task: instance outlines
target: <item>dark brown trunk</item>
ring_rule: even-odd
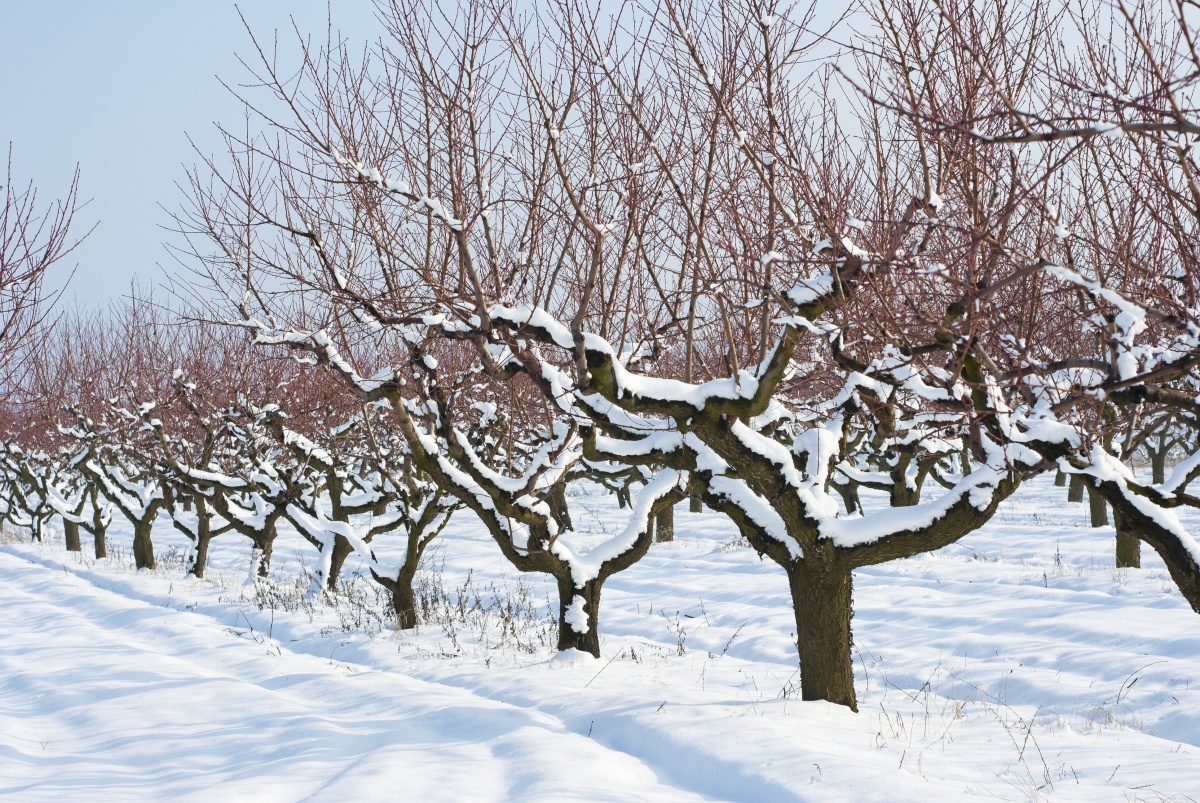
[[[1102,527],[1108,525],[1107,506],[1104,497],[1094,490],[1090,483],[1087,485],[1089,501],[1090,523],[1091,527]]]
[[[1113,519],[1116,531],[1115,567],[1120,568],[1140,568],[1140,539],[1124,517],[1114,507],[1113,512]]]
[[[565,493],[566,483],[560,483],[553,486],[547,496],[547,502],[551,510],[551,514],[561,531],[573,529]]]
[[[401,630],[413,629],[419,625],[416,596],[414,591],[415,565],[411,570],[407,564],[398,571],[394,584],[389,587],[392,592],[393,607],[397,617],[397,628]]]
[[[666,505],[660,509],[656,515],[655,530],[655,542],[668,542],[673,541],[674,535],[674,509],[673,505]]]
[[[699,513],[703,512],[703,505],[701,497],[699,493],[695,493],[690,497],[689,506],[689,513]]]
[[[149,517],[146,521],[135,522],[133,545],[133,555],[136,568],[154,570],[156,566],[152,540],[152,530],[154,517]]]
[[[198,535],[189,567],[187,573],[197,578],[203,578],[206,570],[207,558],[209,543],[212,537],[207,526],[203,526],[200,534]]]
[[[825,700],[858,711],[853,678],[851,626],[852,608],[852,574],[847,570],[835,569],[821,561],[811,566],[795,563],[788,571],[797,629],[797,643],[800,661],[801,693],[803,700]]]
[[[268,577],[273,548],[273,543],[276,533],[275,528],[272,526],[265,532],[255,539],[255,546],[259,553],[259,558],[257,568],[257,576],[264,578]]]
[[[1152,482],[1156,485],[1162,485],[1165,481],[1165,470],[1166,466],[1167,450],[1155,451],[1150,452],[1152,468]]]
[[[94,549],[94,554],[97,559],[103,559],[107,557],[106,528],[103,524],[97,523],[94,527],[93,533]]]
[[[81,552],[82,550],[80,535],[80,527],[78,523],[64,519],[64,533],[67,550],[73,552]]]
[[[913,459],[913,455],[901,453],[899,457],[897,464],[891,471],[892,484],[890,496],[890,503],[892,507],[905,507],[919,505],[920,497],[920,491],[919,486],[915,488],[909,487],[907,474]]]
[[[348,540],[341,536],[336,536],[332,554],[330,560],[329,573],[326,579],[326,589],[331,592],[336,592],[340,574],[346,559],[354,549]]]
[[[1057,471],[1055,478],[1055,486],[1060,487],[1064,487],[1066,484],[1066,475],[1061,471]]]
[[[858,493],[858,484],[851,482],[844,484],[832,483],[833,489],[839,493],[843,500],[847,513],[852,514],[861,510],[861,504]]]
[[[903,480],[893,484],[891,490],[890,501],[891,507],[901,507],[914,506],[920,503],[920,491],[909,487]]]
[[[1072,474],[1069,481],[1067,501],[1071,503],[1082,503],[1084,489],[1082,476],[1077,474]]]
[[[558,578],[560,604],[558,650],[576,649],[599,658],[600,650],[598,631],[598,614],[602,580],[591,580],[581,589],[575,587],[573,580],[568,576]],[[586,627],[582,628],[585,632],[578,630],[581,625],[571,613],[577,597],[583,599],[583,612],[586,616]]]

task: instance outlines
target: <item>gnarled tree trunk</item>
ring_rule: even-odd
[[[796,634],[800,662],[801,694],[803,700],[826,700],[858,711],[853,679],[851,623],[852,613],[852,573],[848,570],[839,568],[823,561],[810,563],[800,560],[787,569],[797,629]]]
[[[1082,503],[1084,490],[1083,479],[1079,474],[1072,474],[1070,477],[1067,501],[1071,503]]]
[[[73,552],[81,552],[82,550],[80,535],[80,527],[78,523],[65,519],[63,523],[65,540],[67,550]]]
[[[1104,497],[1089,483],[1087,487],[1089,504],[1090,520],[1091,527],[1102,527],[1108,525],[1107,506]]]
[[[145,519],[134,522],[134,536],[132,550],[136,568],[154,570],[156,566],[152,540],[152,530],[155,516],[150,516]]]
[[[596,579],[586,582],[582,588],[577,587],[568,573],[557,578],[558,582],[560,601],[558,650],[576,649],[590,654],[598,658],[600,654],[598,623],[599,604],[603,579]]]
[[[673,541],[674,535],[674,505],[666,505],[660,508],[655,517],[655,542],[668,542]]]
[[[353,551],[353,546],[344,536],[335,536],[335,541],[331,555],[328,574],[325,581],[327,590],[331,593],[336,592],[341,571],[347,558]]]
[[[1113,518],[1116,530],[1115,567],[1120,568],[1140,568],[1140,538],[1130,524],[1128,518],[1122,515],[1118,509],[1113,507]]]

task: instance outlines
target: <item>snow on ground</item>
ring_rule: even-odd
[[[1113,530],[1087,527],[1087,506],[1066,504],[1066,492],[1044,477],[1023,490],[988,527],[939,552],[856,573],[855,650],[860,713],[798,699],[793,620],[782,572],[739,541],[723,517],[676,508],[676,542],[655,546],[641,563],[608,581],[602,602],[602,659],[555,659],[552,585],[511,571],[476,522],[464,514],[451,525],[421,578],[427,622],[417,633],[396,633],[383,618],[383,596],[367,581],[353,576],[336,604],[303,599],[313,550],[291,532],[280,537],[270,586],[247,585],[248,541],[229,535],[214,541],[210,579],[181,578],[178,540],[165,520],[155,535],[163,568],[135,573],[123,555],[97,562],[64,553],[61,542],[0,544],[0,800],[104,799],[707,800],[1175,800],[1200,800],[1200,626],[1149,549],[1139,570],[1113,569]],[[572,510],[577,529],[605,537],[623,521],[611,499],[576,488]],[[128,533],[113,529],[112,546],[128,546]]]

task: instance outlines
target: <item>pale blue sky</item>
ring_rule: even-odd
[[[161,207],[177,210],[183,197],[175,185],[196,159],[187,139],[188,134],[206,151],[220,148],[212,123],[219,120],[236,125],[241,118],[240,106],[217,81],[217,75],[235,84],[246,75],[234,54],[252,51],[232,0],[103,0],[0,0],[0,148],[12,141],[15,178],[35,181],[43,200],[62,195],[77,162],[81,170],[81,197],[91,200],[76,220],[80,233],[98,220],[99,226],[70,262],[79,266],[67,294],[84,304],[102,303],[127,291],[132,276],[145,283],[161,283],[162,268],[174,269],[163,246],[170,217]],[[301,29],[323,38],[328,6],[325,0],[243,0],[239,5],[255,32],[269,38],[276,28],[290,33],[292,15]],[[333,23],[352,41],[365,41],[378,35],[370,0],[343,0],[332,4]],[[60,284],[68,270],[61,268],[51,283]]]

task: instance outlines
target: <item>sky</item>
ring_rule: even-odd
[[[236,56],[254,53],[237,11],[239,6],[256,35],[270,38],[277,29],[290,36],[293,17],[299,29],[323,38],[328,14],[350,42],[375,39],[379,32],[370,0],[261,0],[184,2],[164,0],[0,0],[0,149],[12,145],[14,184],[33,181],[44,203],[65,194],[77,163],[81,174],[80,198],[89,201],[77,216],[74,231],[81,234],[96,224],[95,230],[48,281],[61,288],[74,267],[64,302],[99,306],[126,293],[135,277],[141,285],[163,284],[164,273],[178,270],[164,243],[172,240],[170,212],[181,209],[186,169],[199,161],[188,137],[206,154],[221,150],[214,122],[236,126],[242,119],[241,105],[217,79],[237,84],[248,76]]]

